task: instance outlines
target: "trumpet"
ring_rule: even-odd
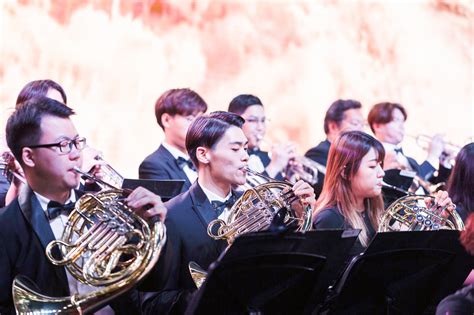
[[[424,134],[421,134],[416,136],[408,135],[409,137],[414,138],[418,146],[425,150],[429,150],[429,146],[432,141],[434,137],[429,136]],[[449,156],[450,155],[456,156],[459,151],[461,150],[462,146],[455,144],[451,142],[444,141],[444,150],[443,155]]]
[[[314,185],[318,183],[318,173],[326,174],[326,167],[304,156],[299,155],[289,160],[287,164],[281,172],[285,180],[294,183],[300,179],[307,182],[311,185]],[[262,135],[257,135],[257,140],[265,142]],[[271,151],[269,155],[271,159]]]
[[[11,183],[14,178],[15,178],[24,184],[26,184],[26,180],[24,176],[19,172],[15,169],[15,159],[12,153],[8,151],[2,153],[0,157],[0,173]]]

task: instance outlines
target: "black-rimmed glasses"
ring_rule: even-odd
[[[82,150],[85,148],[86,144],[86,138],[84,137],[77,137],[77,138],[70,140],[72,139],[66,139],[56,143],[46,144],[30,145],[25,147],[36,148],[43,148],[54,147],[58,147],[60,152],[66,154],[71,152],[73,147],[73,146],[78,150]]]

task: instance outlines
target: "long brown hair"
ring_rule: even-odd
[[[369,240],[367,228],[361,215],[353,207],[356,203],[356,199],[351,188],[352,180],[359,169],[362,158],[368,153],[371,148],[375,150],[378,162],[383,163],[385,151],[381,143],[373,137],[363,132],[357,131],[349,131],[342,133],[339,137],[331,146],[328,158],[327,169],[322,192],[318,200],[315,208],[314,215],[326,208],[332,207],[336,207],[340,210],[346,221],[353,228],[361,229],[360,240],[363,245],[367,246]],[[377,230],[379,219],[384,209],[382,196],[380,196],[364,199],[364,206],[367,211],[373,227]]]

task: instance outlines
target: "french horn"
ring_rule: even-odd
[[[421,231],[446,229],[453,230],[464,230],[464,224],[460,216],[455,210],[449,211],[444,207],[442,208],[435,204],[429,207],[425,203],[425,198],[430,196],[416,195],[394,186],[383,183],[384,186],[406,193],[407,195],[398,199],[389,206],[384,213],[379,224],[378,232],[401,231]]]
[[[262,174],[247,169],[247,180],[246,187],[250,186],[234,204],[231,208],[226,219],[217,219],[210,222],[207,229],[208,235],[214,239],[218,240],[222,239],[227,241],[229,247],[238,236],[247,233],[267,230],[272,225],[289,228],[301,232],[306,232],[311,228],[312,220],[312,209],[308,206],[304,207],[292,191],[292,184],[281,181],[277,181]],[[189,269],[192,277],[198,289],[204,281],[207,273],[194,262],[189,262]],[[252,187],[253,183],[257,183],[257,185]]]
[[[14,302],[17,314],[41,314],[46,313],[81,314],[91,312],[98,309],[114,298],[130,289],[152,269],[158,259],[162,248],[166,240],[166,233],[164,224],[157,220],[145,221],[124,203],[124,195],[128,192],[114,187],[94,194],[85,194],[76,203],[75,208],[69,216],[64,231],[60,240],[55,240],[47,245],[46,254],[52,264],[65,267],[78,281],[94,287],[98,290],[84,294],[76,294],[65,297],[47,297],[32,289],[30,283],[19,277],[15,278],[12,289]],[[76,172],[82,173],[78,168]]]

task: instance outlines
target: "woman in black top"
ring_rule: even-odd
[[[469,143],[463,147],[457,155],[455,163],[448,182],[448,192],[456,206],[456,210],[465,222],[470,213],[474,212],[474,143]]]
[[[383,200],[381,194],[382,182],[384,174],[383,163],[385,152],[381,143],[373,137],[363,132],[357,131],[343,132],[331,147],[329,153],[326,176],[321,195],[317,201],[314,214],[314,229],[360,229],[359,240],[361,247],[366,247],[378,229],[379,221],[384,210]],[[429,197],[424,200],[428,207],[433,202],[441,207],[448,206],[448,211],[453,211],[454,207],[446,191],[439,191],[433,199]]]
[[[382,166],[385,154],[384,148],[380,142],[368,134],[358,131],[343,132],[331,147],[328,158],[327,170],[322,193],[316,204],[314,225],[315,229],[345,229],[352,228],[361,229],[359,240],[362,246],[366,247],[378,227],[378,222],[383,210],[383,201],[381,196],[382,182],[384,174]]]

